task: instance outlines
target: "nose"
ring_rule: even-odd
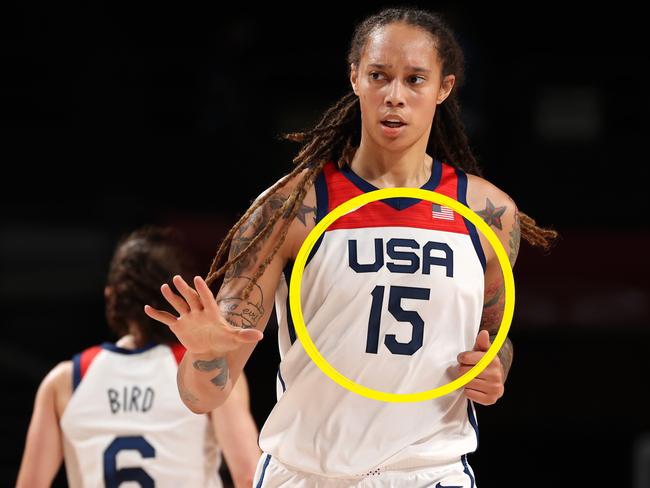
[[[385,104],[389,106],[404,106],[403,90],[399,81],[396,77],[387,87],[387,93],[385,99]]]

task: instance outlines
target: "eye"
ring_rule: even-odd
[[[408,78],[410,83],[415,84],[420,84],[427,80],[424,78],[420,76],[413,75]]]
[[[368,75],[370,76],[372,80],[376,81],[380,80],[384,76],[382,73],[376,72],[372,72]]]

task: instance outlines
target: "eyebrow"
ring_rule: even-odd
[[[407,66],[407,70],[416,72],[429,73],[430,73],[431,70],[422,67],[412,66]],[[367,66],[376,68],[380,69],[391,68],[393,67],[393,65],[389,64],[388,65],[376,63],[372,63]]]

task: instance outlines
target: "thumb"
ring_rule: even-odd
[[[243,329],[238,331],[238,335],[241,341],[248,343],[254,343],[260,341],[263,337],[263,333],[255,328],[249,329]]]
[[[473,350],[478,351],[486,352],[489,348],[491,344],[489,336],[489,332],[486,330],[481,330],[477,336]]]

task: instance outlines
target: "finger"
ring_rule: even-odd
[[[145,305],[144,310],[149,317],[166,325],[169,327],[175,326],[177,322],[177,317],[167,312],[158,310],[148,305]]]
[[[463,387],[479,391],[486,394],[495,393],[499,390],[496,386],[485,380],[477,377],[473,379]]]
[[[175,275],[173,278],[173,282],[179,292],[187,302],[190,307],[191,311],[199,311],[203,309],[201,302],[196,291],[186,283],[184,279],[179,275]]]
[[[479,361],[485,354],[484,352],[474,351],[468,351],[461,353],[457,356],[457,360],[460,364],[467,365],[476,365]]]
[[[161,287],[161,291],[164,297],[176,311],[180,314],[184,314],[189,312],[190,308],[186,301],[181,297],[175,294],[171,288],[168,284],[163,284]]]
[[[195,276],[194,280],[194,284],[200,300],[202,305],[206,309],[212,309],[210,310],[218,309],[214,296],[207,284],[201,276]]]
[[[240,340],[247,343],[252,343],[260,341],[263,337],[263,333],[256,329],[253,328],[249,329],[241,329],[238,333]]]
[[[473,368],[473,366],[469,366],[461,365],[458,367],[458,371],[459,375],[463,375],[465,374]],[[479,373],[479,375],[477,377],[481,375]]]
[[[480,373],[475,378],[496,383],[502,382],[502,378],[499,369],[490,365]],[[472,369],[472,366],[459,366],[458,371],[459,377],[463,375]]]
[[[475,344],[473,350],[476,351],[482,351],[484,352],[488,350],[491,344],[489,337],[489,332],[483,328],[479,333],[476,339]]]
[[[480,391],[465,387],[464,392],[466,397],[471,400],[483,405],[491,405],[495,403],[498,398],[493,395],[489,395]]]
[[[496,396],[498,398],[502,396],[505,391],[504,385],[500,382],[488,381],[480,379],[475,378],[464,387],[466,388],[478,391],[488,395]]]
[[[486,392],[491,389],[491,385],[497,385],[499,382],[496,377],[484,377],[483,372],[475,377],[466,384],[465,387],[474,388]],[[460,367],[459,370],[458,377],[460,377],[466,373],[472,368],[469,367]]]
[[[226,337],[239,342],[257,342],[263,338],[263,333],[253,327],[245,328],[227,319],[222,318],[221,323],[224,327],[220,329],[226,334]]]

